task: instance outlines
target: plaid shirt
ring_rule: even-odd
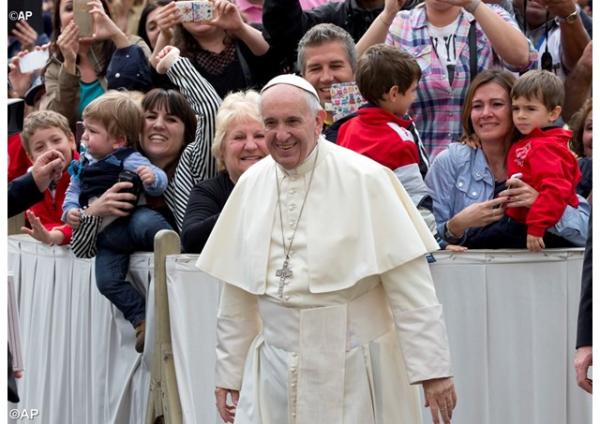
[[[461,9],[455,38],[457,61],[453,81],[451,86],[444,69],[433,47],[428,30],[425,6],[421,4],[413,9],[399,12],[392,23],[385,43],[396,46],[412,54],[421,67],[422,75],[418,88],[418,97],[412,106],[411,113],[431,160],[451,142],[459,140],[461,133],[460,119],[463,103],[470,81],[470,59],[468,37],[471,22],[475,20],[473,15]],[[476,23],[477,55],[478,73],[493,66],[502,66],[512,71],[520,71],[528,68],[537,62],[537,54],[530,42],[530,63],[523,69],[514,68],[500,60],[494,52],[490,42],[480,26]],[[506,21],[518,29],[516,22],[505,10],[496,5],[487,5]]]

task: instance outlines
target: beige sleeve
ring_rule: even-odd
[[[260,330],[257,300],[256,296],[230,284],[224,283],[217,318],[216,374],[215,378],[217,387],[239,390],[241,386],[244,366],[249,346]]]
[[[65,71],[62,64],[55,59],[48,66],[45,73],[45,93],[41,99],[40,106],[40,110],[51,110],[59,113],[63,115],[68,119],[70,124],[74,126],[76,120],[75,111],[79,104],[79,75],[71,75]]]
[[[450,356],[447,334],[443,316],[442,306],[438,301],[430,271],[425,257],[420,257],[381,275],[382,282],[391,307],[410,383],[414,384],[430,379],[448,377],[452,375]]]

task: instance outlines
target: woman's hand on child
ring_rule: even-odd
[[[67,223],[73,227],[75,229],[79,228],[81,217],[81,210],[77,208],[71,208],[67,213]]]
[[[155,176],[153,171],[147,166],[141,166],[136,169],[136,172],[142,181],[145,187],[146,186],[151,186],[154,184],[155,180]]]
[[[132,183],[128,182],[118,182],[110,188],[98,198],[92,202],[86,210],[86,214],[92,216],[118,216],[120,217],[129,215],[134,206],[132,202],[136,201],[136,197],[134,194],[127,192],[120,192],[123,190],[132,189]]]
[[[539,193],[531,186],[520,179],[514,178],[506,181],[509,188],[499,193],[498,196],[504,198],[506,207],[521,207],[530,208],[536,199]]]
[[[527,234],[527,249],[530,251],[534,252],[538,252],[545,248],[545,245],[542,237],[538,237]]]
[[[25,227],[21,227],[21,230],[25,233],[29,235],[42,243],[51,245],[56,244],[60,245],[64,239],[64,235],[61,231],[57,230],[47,230],[42,224],[40,219],[31,211],[26,212],[27,219],[29,222],[32,228]]]

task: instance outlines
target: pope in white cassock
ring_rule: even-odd
[[[320,135],[324,118],[315,89],[305,80],[294,75],[282,75],[271,80],[262,91],[261,108],[270,155],[247,170],[237,183],[196,265],[202,270],[224,282],[218,313],[216,381],[217,407],[225,422],[261,424],[320,424],[421,423],[421,416],[417,384],[422,384],[434,422],[449,423],[456,403],[446,330],[425,255],[438,247],[425,223],[393,173],[368,158],[328,142]],[[230,393],[233,405],[225,400]]]

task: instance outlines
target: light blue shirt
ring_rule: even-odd
[[[149,185],[144,184],[144,192],[152,196],[157,196],[162,194],[166,189],[168,182],[168,177],[164,171],[151,163],[147,158],[138,152],[132,152],[123,162],[123,169],[136,173],[137,168],[141,166],[148,166],[154,174],[155,180],[153,184]],[[65,194],[65,199],[63,203],[63,213],[61,218],[65,223],[68,211],[73,208],[80,208],[79,199],[81,189],[79,179],[71,177],[70,183]],[[112,154],[100,160],[111,161],[116,161],[116,165],[121,162]],[[90,165],[99,161],[87,153],[85,153],[86,157],[89,161],[88,164]]]
[[[492,199],[494,195],[495,181],[482,149],[475,149],[459,143],[452,143],[435,158],[425,178],[425,182],[432,192],[434,216],[438,227],[438,232],[442,237],[445,233],[445,225],[449,219],[470,205]],[[578,246],[584,246],[587,238],[588,221],[590,214],[590,207],[587,201],[582,197],[578,195],[580,203],[578,208],[567,206],[559,222],[548,231],[561,237]],[[469,229],[466,229],[462,242],[468,238]]]

